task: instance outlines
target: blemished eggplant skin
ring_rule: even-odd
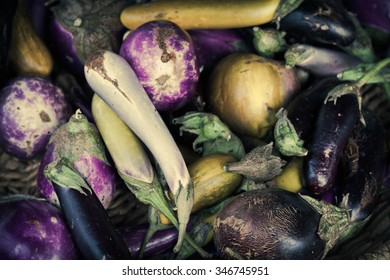
[[[176,110],[182,107],[190,101],[195,95],[195,88],[199,77],[199,73],[195,48],[192,39],[186,31],[173,22],[159,20],[145,23],[134,30],[124,39],[120,48],[119,53],[131,66],[136,73],[145,90],[155,106],[160,111],[167,111]]]
[[[66,122],[71,115],[71,110],[70,105],[62,90],[48,79],[37,77],[39,76],[18,76],[8,82],[1,92],[0,103],[0,121],[1,125],[0,136],[0,144],[3,150],[15,157],[22,159],[29,159],[37,157],[43,154],[50,137],[58,127]]]
[[[330,77],[332,78],[322,78],[314,82],[310,87],[303,91],[297,94],[288,104],[286,108],[288,116],[288,118],[292,123],[298,135],[302,140],[307,141],[312,134],[313,129],[319,110],[324,102],[327,95],[330,90],[340,83],[336,78]]]
[[[305,157],[303,171],[307,188],[315,195],[320,195],[330,189],[335,179],[339,163],[349,138],[352,134],[355,125],[359,119],[359,107],[356,95],[352,94],[347,94],[338,98],[335,105],[333,101],[329,101],[321,106],[316,120],[315,127],[311,140],[308,144],[309,154]]]
[[[11,196],[0,198],[0,233],[1,237],[0,248],[0,259],[19,260],[25,260],[74,259],[78,259],[79,253],[75,245],[64,219],[62,212],[56,207],[45,200],[39,199],[33,196],[25,195],[11,195]]]
[[[358,221],[363,220],[371,214],[375,206],[379,196],[379,191],[383,184],[386,170],[386,146],[384,129],[380,120],[373,112],[366,110],[362,110],[366,125],[358,122],[351,138],[352,149],[346,149],[347,167],[348,173],[344,176],[342,194],[343,199],[340,206],[349,210],[351,221]]]
[[[317,233],[320,218],[320,214],[302,198],[299,194],[276,188],[267,188],[247,191],[236,196],[218,212],[214,225],[214,241],[219,257],[223,259],[260,259],[275,260],[282,259],[286,260],[293,259],[320,259],[324,249],[324,243]]]
[[[309,1],[303,1],[301,5],[292,12],[281,19],[280,26],[281,30],[286,31],[288,34],[298,38],[303,38],[312,42],[317,42],[343,46],[348,46],[354,41],[356,32],[353,24],[349,19],[347,12],[340,0],[311,0]]]

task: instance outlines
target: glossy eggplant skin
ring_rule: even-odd
[[[335,180],[338,168],[343,152],[352,133],[355,125],[359,119],[359,105],[355,94],[347,94],[338,98],[336,104],[331,100],[321,106],[315,125],[313,136],[307,147],[309,152],[304,161],[303,171],[307,188],[315,195],[320,195],[330,190]]]
[[[380,120],[373,112],[364,109],[363,114],[366,123],[365,127],[361,122],[358,122],[350,139],[348,147],[345,152],[346,156],[346,167],[347,173],[344,177],[342,194],[343,198],[341,202],[341,206],[349,210],[351,221],[358,221],[363,220],[369,216],[374,208],[378,199],[379,191],[383,184],[386,170],[386,146],[384,129]]]
[[[119,232],[111,222],[106,211],[96,195],[93,191],[82,193],[78,190],[59,186],[54,182],[52,182],[59,200],[65,221],[69,227],[75,243],[84,259],[91,260],[117,260],[132,259],[130,252],[127,246]]]
[[[301,140],[305,141],[305,142],[309,140],[312,134],[315,123],[319,110],[324,102],[327,95],[330,90],[340,83],[336,78],[330,77],[332,78],[322,78],[314,82],[311,86],[294,97],[288,104],[286,108],[288,114],[288,118],[292,123]]]
[[[303,38],[308,41],[324,43],[342,46],[348,46],[354,41],[356,32],[353,24],[349,19],[347,11],[340,0],[311,0],[307,1],[303,1],[301,5],[292,12],[281,19],[280,24],[280,29],[288,33],[301,40]]]
[[[10,1],[4,0],[0,2],[0,86],[3,86],[7,79],[8,55],[9,48],[11,40],[13,20],[18,5],[18,1]]]

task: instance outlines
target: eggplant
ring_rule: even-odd
[[[378,29],[386,33],[390,33],[390,16],[389,18],[390,10],[389,0],[373,0],[369,1],[359,0],[342,0],[348,10],[352,12],[357,15],[358,20],[362,23],[363,26]]]
[[[44,174],[45,170],[48,165],[65,157],[71,161],[73,167],[84,178],[95,193],[104,207],[108,208],[114,196],[116,188],[116,171],[112,166],[107,157],[104,143],[96,126],[92,122],[91,124],[79,109],[72,116],[67,123],[60,126],[52,135],[47,145],[45,153],[42,157],[38,171],[37,180],[37,189],[40,196],[46,198],[54,204],[61,205],[54,187]]]
[[[70,105],[63,92],[62,89],[49,80],[35,76],[18,76],[8,82],[1,92],[0,103],[0,121],[1,125],[0,134],[0,145],[3,150],[12,155],[20,159],[27,159],[36,158],[43,155],[45,149],[50,137],[56,129],[67,121],[71,114],[71,110]]]
[[[145,23],[134,30],[130,34],[126,36],[122,43],[119,51],[119,55],[125,58],[135,72],[141,83],[157,110],[162,111],[171,111],[176,110],[184,106],[194,98],[196,86],[199,78],[199,71],[197,63],[195,48],[191,38],[181,27],[169,21],[158,20]]]
[[[77,171],[73,169],[72,164],[68,158],[64,157],[60,159],[52,162],[45,167],[45,175],[52,184],[58,197],[61,208],[65,221],[69,228],[75,243],[79,250],[82,258],[90,260],[120,260],[132,258],[126,244],[116,228],[111,222],[109,216],[95,193]]]
[[[146,245],[143,251],[143,258],[147,259],[165,252],[172,249],[176,243],[178,235],[178,230],[172,226],[155,232]],[[148,224],[143,224],[135,226],[124,226],[117,228],[127,246],[133,258],[136,259],[138,258],[142,243],[145,237],[148,230]]]
[[[326,77],[315,81],[306,89],[298,94],[287,104],[286,109],[288,118],[291,122],[293,124],[294,128],[297,133],[299,138],[305,142],[309,140],[311,137],[317,116],[320,109],[329,91],[333,88],[340,83],[336,78],[332,77]]]
[[[5,82],[6,82],[9,75],[8,70],[8,54],[11,41],[12,37],[13,21],[18,5],[18,1],[1,1],[0,8],[0,28],[1,32],[0,37],[0,86],[2,87]]]
[[[214,223],[214,241],[219,257],[225,259],[304,259],[320,259],[325,249],[325,243],[318,234],[320,214],[298,194],[280,189],[272,188],[247,191],[236,196],[219,211]]]
[[[293,67],[297,66],[307,71],[316,77],[335,76],[341,72],[359,65],[362,61],[356,57],[342,51],[306,44],[294,44],[287,49],[284,55],[287,67]]]
[[[219,60],[228,55],[235,52],[254,52],[253,48],[251,45],[246,39],[241,29],[230,28],[232,29],[203,29],[187,30],[192,39],[195,49],[199,67],[203,67],[204,72],[213,68]]]
[[[313,42],[330,44],[340,46],[348,46],[355,40],[355,29],[341,0],[311,0],[309,1],[303,1],[300,6],[280,20],[280,29],[284,31],[290,36],[302,43],[302,42],[306,41],[309,43]]]
[[[62,0],[51,7],[51,11],[48,23],[48,44],[51,48],[54,57],[70,72],[78,78],[83,79],[83,68],[86,59],[95,52],[101,49],[105,49],[115,52],[119,50],[121,40],[125,30],[119,19],[120,12],[129,4],[129,0],[88,0],[84,1],[70,0]]]
[[[356,95],[352,94],[347,94],[338,98],[336,103],[328,101],[322,105],[319,111],[314,130],[312,139],[308,143],[308,154],[304,160],[303,171],[307,188],[315,195],[320,195],[331,189],[334,182],[341,158],[350,136],[352,135],[353,129],[360,116],[360,109]]]
[[[360,122],[358,122],[350,139],[350,142],[346,151],[346,167],[347,171],[344,177],[342,192],[342,200],[340,206],[345,208],[349,211],[351,221],[357,221],[366,219],[370,215],[377,204],[380,188],[383,186],[386,169],[386,146],[384,128],[379,118],[373,112],[366,110],[362,111],[366,124],[364,125]]]
[[[30,195],[15,195],[4,196],[0,198],[0,233],[2,237],[0,244],[0,259],[17,260],[51,260],[55,259],[74,260],[79,258],[79,252],[75,244],[61,211],[56,207],[47,201]]]

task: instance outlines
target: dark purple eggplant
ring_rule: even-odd
[[[67,225],[61,212],[58,208],[43,199],[39,199],[33,196],[27,195],[12,195],[0,198],[0,233],[1,237],[0,248],[0,259],[21,260],[78,259],[79,253],[75,245]]]
[[[147,259],[173,249],[177,241],[178,234],[178,230],[172,225],[171,227],[159,230],[155,232],[146,245],[143,254],[143,258]],[[147,224],[142,224],[135,226],[121,226],[118,230],[128,247],[131,254],[134,259],[138,258],[143,241],[147,233],[149,225]]]
[[[1,29],[0,36],[0,87],[7,81],[8,71],[8,54],[9,48],[11,41],[13,20],[18,6],[18,1],[12,1],[4,0],[0,2],[0,31]]]
[[[320,259],[325,248],[325,243],[318,234],[319,224],[321,215],[297,193],[275,188],[267,188],[247,191],[235,197],[225,205],[218,213],[214,223],[214,242],[220,258],[227,259]]]
[[[318,42],[341,46],[348,46],[355,40],[355,29],[353,24],[349,19],[347,11],[340,0],[310,0],[308,1],[303,1],[301,5],[289,14],[282,18],[280,22],[280,29],[288,33],[289,36],[293,37],[299,41]]]
[[[341,207],[348,209],[350,215],[351,221],[356,221],[363,220],[369,216],[376,205],[379,195],[379,191],[383,184],[386,170],[386,147],[384,130],[381,122],[377,116],[372,112],[367,110],[362,110],[366,125],[358,122],[345,152],[347,165],[347,173],[344,177]]]
[[[308,143],[307,148],[309,151],[304,161],[303,171],[307,187],[314,195],[320,195],[328,191],[334,182],[338,168],[339,163],[350,136],[352,135],[353,129],[360,116],[359,104],[355,94],[347,94],[338,98],[336,103],[329,101],[322,105],[319,111],[314,130],[312,139]]]
[[[300,93],[289,102],[286,108],[288,114],[288,118],[292,123],[299,137],[304,141],[308,140],[312,134],[315,123],[319,110],[324,102],[327,95],[330,90],[340,83],[336,78],[323,78],[317,81],[316,81],[308,88]]]
[[[363,0],[343,0],[344,3],[347,9],[356,14],[358,18],[362,25],[366,27],[375,28],[383,31],[390,34],[390,2],[387,0],[369,0],[371,1]]]
[[[83,178],[76,171],[71,168],[71,163],[65,158],[61,159],[46,166],[45,171],[45,176],[50,180],[53,185],[59,201],[66,222],[73,237],[75,243],[84,259],[97,260],[114,260],[133,259],[125,242],[117,229],[112,223],[105,209],[99,199]]]
[[[199,66],[203,67],[207,70],[215,66],[218,61],[229,54],[236,52],[253,52],[254,50],[252,46],[245,37],[241,29],[196,29],[188,31],[193,41],[195,48]]]
[[[120,12],[129,4],[129,0],[86,0],[82,1],[72,0],[61,0],[58,4],[51,7],[52,14],[50,14],[48,32],[48,43],[52,48],[53,55],[62,63],[65,68],[77,77],[84,77],[84,64],[86,59],[95,52],[102,49],[113,51],[118,51],[125,29],[121,23],[119,17]]]

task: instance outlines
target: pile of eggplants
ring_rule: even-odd
[[[18,80],[17,72],[8,63],[13,21],[18,1],[3,1],[0,10],[0,91],[0,116],[7,121],[0,124],[0,149],[23,161],[39,162],[36,196],[0,196],[0,235],[7,237],[0,244],[0,259],[175,259],[324,259],[362,229],[378,205],[382,191],[388,191],[390,186],[389,123],[376,107],[390,102],[389,45],[371,42],[373,29],[386,36],[390,34],[389,1],[308,0],[238,1],[178,1],[88,0],[84,1],[66,0],[48,2],[36,0],[28,2],[31,22],[53,57],[53,72],[45,78],[32,75]],[[150,185],[164,192],[162,205],[150,205],[159,219],[145,224],[116,224],[108,216],[117,182],[128,187],[128,191],[138,194],[151,190]],[[270,183],[274,177],[256,181],[245,174],[262,174],[273,163],[250,151],[267,144],[272,148],[272,157],[279,159],[281,175],[291,161],[300,158],[302,164],[295,172],[302,181],[302,188],[295,192],[279,189]],[[266,58],[255,45],[254,30],[263,27],[282,36],[283,46]],[[117,139],[124,153],[115,148],[115,137],[109,138],[110,118],[99,115],[92,103],[97,100],[106,104],[123,125],[115,135],[130,135],[140,143]],[[247,89],[260,94],[254,99],[247,98],[239,81],[258,81],[251,70],[264,60],[271,62],[261,74],[270,91],[263,93],[259,84],[246,83]],[[197,178],[191,168],[194,161],[208,160],[206,156],[230,157],[237,164],[241,162],[248,173],[230,170],[225,165],[209,161],[197,169]],[[54,121],[58,110],[52,100],[65,111],[57,126],[44,133],[40,132],[35,115],[46,124]],[[254,120],[251,103],[260,103],[269,114],[257,128]],[[23,81],[29,79],[41,81],[28,88],[51,105],[29,99]],[[190,111],[228,121],[213,122],[207,118],[186,119],[185,125],[177,119],[185,118]],[[216,169],[223,178],[234,172],[241,180],[215,185]],[[23,153],[40,150],[31,157],[13,152],[18,139],[23,139]],[[368,100],[362,93],[365,88],[381,94]],[[222,95],[227,92],[239,96],[233,105]],[[257,133],[249,133],[242,129],[239,116]],[[235,155],[235,142],[246,155],[243,161]],[[61,92],[61,99],[48,89],[47,84]],[[357,55],[360,48],[368,51],[368,58]],[[136,197],[142,203],[148,202],[148,195]],[[229,194],[222,195],[233,182],[235,187]],[[280,84],[291,76],[296,83]],[[278,44],[270,38],[260,44]],[[191,159],[184,154],[186,150],[193,152]],[[203,181],[210,189],[198,188]],[[17,83],[10,92],[10,81]],[[143,170],[139,158],[148,166]],[[210,100],[220,105],[217,111]],[[212,79],[219,75],[230,79]],[[267,129],[259,133],[261,124]],[[76,119],[80,126],[71,126]],[[287,95],[289,86],[295,90]],[[131,160],[123,157],[134,154]]]

